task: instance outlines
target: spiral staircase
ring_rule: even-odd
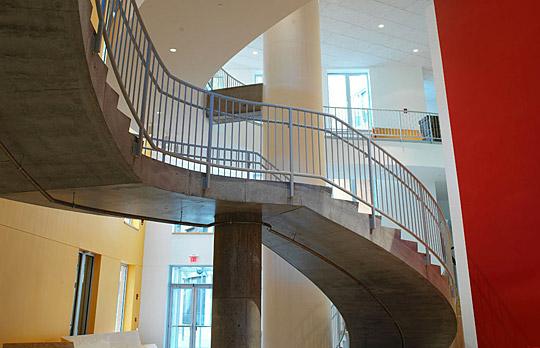
[[[450,347],[456,333],[456,292],[451,258],[449,230],[439,207],[420,182],[391,155],[332,116],[316,112],[237,99],[201,89],[172,76],[157,54],[134,3],[127,0],[110,0],[99,12],[98,35],[91,22],[92,3],[87,0],[44,1],[2,1],[0,92],[0,197],[39,205],[104,215],[123,216],[163,222],[211,226],[217,213],[234,210],[261,212],[264,224],[263,243],[303,273],[326,294],[346,320],[352,347]],[[327,164],[302,165],[303,151],[308,157],[324,151]],[[257,130],[267,140],[269,134],[279,139],[269,146],[268,141],[258,143],[247,127]],[[110,69],[114,74],[121,97],[106,80]],[[128,103],[130,116],[117,109],[120,97]],[[333,194],[337,189],[348,196],[349,200],[336,199]],[[318,147],[308,144],[307,137],[322,139]],[[256,109],[258,119],[252,120],[245,116]],[[381,219],[390,222],[395,228],[381,226]],[[140,129],[129,132],[132,119]],[[243,128],[219,128],[243,123]],[[223,117],[241,122],[221,122]],[[178,128],[183,119],[188,128]],[[405,233],[414,241],[401,239]]]

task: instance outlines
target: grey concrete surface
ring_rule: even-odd
[[[155,219],[212,223],[216,214],[246,212],[261,212],[262,221],[271,227],[262,230],[263,242],[312,280],[336,305],[345,318],[355,347],[449,347],[456,332],[456,317],[447,279],[407,242],[400,240],[398,230],[379,227],[370,234],[368,216],[357,213],[356,203],[333,199],[329,190],[322,187],[298,184],[292,198],[287,184],[213,176],[207,189],[204,184],[204,174],[174,167],[147,157],[136,157],[132,151],[134,138],[128,132],[129,120],[116,109],[118,97],[105,82],[106,68],[91,51],[92,28],[89,22],[90,4],[88,0],[58,0],[45,3],[35,0],[4,0],[0,5],[0,139],[26,171],[53,197],[80,205]],[[70,209],[47,201],[0,150],[0,195],[7,198],[40,205]]]
[[[262,217],[260,211],[245,213],[226,213],[217,215],[214,239],[213,276],[212,311],[212,323],[211,346],[217,348],[261,348],[261,299],[262,239]]]

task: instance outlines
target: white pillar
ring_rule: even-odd
[[[322,112],[322,78],[319,9],[318,1],[314,0],[308,3],[285,18],[268,30],[263,36],[264,48],[264,81],[263,98],[265,103],[279,104]],[[301,126],[294,126],[292,136],[293,168],[297,172],[324,176],[326,172],[324,126],[324,119],[316,114],[297,112],[292,112],[291,117],[294,123]],[[264,147],[265,157],[276,165],[279,169],[289,170],[289,135],[288,127],[277,124],[267,123],[265,127]],[[286,112],[282,114],[269,108],[265,117],[287,123],[290,115]],[[319,181],[296,177],[296,181],[323,184]]]
[[[264,34],[264,102],[269,103],[286,105],[318,111],[322,111],[322,81],[319,12],[319,1],[311,1],[275,25]],[[309,280],[280,257],[265,247],[263,253],[263,347],[328,348],[331,344],[331,322],[330,303],[326,296]],[[308,170],[320,175],[325,175],[324,138],[322,131],[303,131],[298,133],[297,128],[293,133],[294,169],[301,171]],[[288,127],[270,124],[266,126],[263,139],[266,158],[285,170],[289,169],[289,157],[281,158],[289,152]],[[293,122],[324,128],[323,118],[306,116],[301,113],[293,113],[292,118]],[[295,181],[321,184],[319,180],[312,180],[296,177]],[[290,118],[278,114],[277,118],[285,122]],[[268,115],[271,120],[276,116]]]

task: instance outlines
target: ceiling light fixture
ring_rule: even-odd
[[[380,24],[379,23],[378,28],[382,28],[381,29],[385,27],[385,25],[384,24]]]
[[[258,51],[253,51],[252,54],[254,55],[258,55]]]
[[[413,49],[414,54],[415,53],[418,53],[419,51],[419,49]]]
[[[171,48],[168,50],[172,53],[174,53],[178,50],[175,48]]]

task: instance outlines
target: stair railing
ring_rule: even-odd
[[[336,116],[316,111],[244,100],[226,96],[198,87],[177,78],[169,71],[157,52],[143,23],[134,0],[109,0],[104,4],[98,4],[98,12],[107,53],[107,59],[119,83],[120,89],[139,128],[139,149],[141,153],[171,164],[186,166],[190,169],[205,173],[208,186],[212,175],[239,177],[254,180],[267,180],[289,182],[291,196],[294,195],[294,185],[300,183],[314,183],[328,185],[369,208],[374,228],[375,215],[381,215],[412,235],[426,250],[426,263],[435,258],[447,275],[452,289],[455,285],[451,257],[450,231],[440,208],[428,190],[403,164],[366,136]],[[256,153],[266,165],[245,165],[252,160],[232,160],[230,153]],[[250,116],[256,113],[261,115],[256,121]],[[232,118],[234,122],[221,122],[223,118]]]

